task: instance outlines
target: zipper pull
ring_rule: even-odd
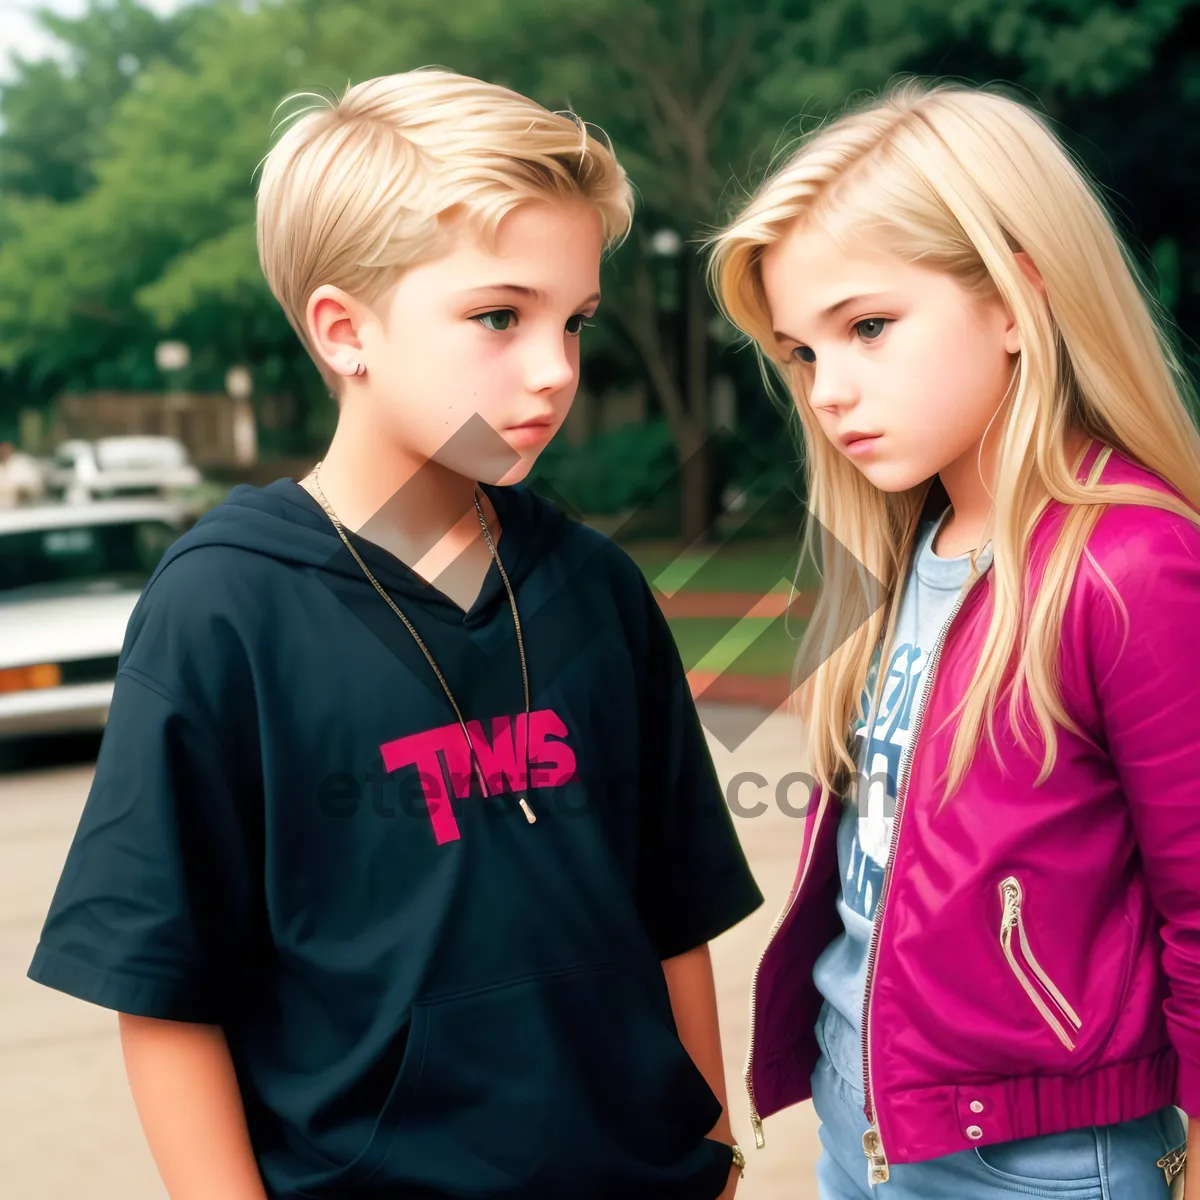
[[[763,1122],[756,1110],[751,1108],[751,1123],[755,1139],[756,1149],[762,1149],[765,1145],[765,1137],[763,1129]]]
[[[1002,924],[1001,930],[1002,934],[1009,933],[1014,929],[1019,919],[1022,897],[1020,884],[1014,877],[1008,877],[1000,885],[1003,903]]]
[[[865,1155],[868,1161],[868,1182],[870,1186],[888,1182],[890,1173],[878,1129],[873,1125],[863,1135],[862,1142]]]
[[[1176,1177],[1182,1175],[1185,1169],[1187,1152],[1186,1147],[1180,1147],[1170,1152],[1158,1160],[1156,1165],[1165,1172],[1168,1185],[1174,1184]]]
[[[519,797],[519,803],[526,817],[528,823],[532,825],[536,822],[536,817],[524,796]]]

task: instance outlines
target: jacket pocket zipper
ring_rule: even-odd
[[[1000,937],[1001,946],[1012,972],[1043,1018],[1068,1050],[1075,1051],[1075,1036],[1081,1031],[1081,1021],[1077,1014],[1037,961],[1029,945],[1022,917],[1024,898],[1020,881],[1010,876],[999,884],[1003,907]],[[1015,931],[1022,961],[1019,960],[1012,944]]]

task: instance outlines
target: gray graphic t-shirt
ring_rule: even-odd
[[[938,558],[931,547],[942,520],[926,522],[919,531],[910,575],[901,602],[878,713],[869,711],[879,671],[878,654],[871,665],[862,694],[855,735],[859,779],[853,785],[838,829],[838,853],[842,884],[837,906],[845,928],[814,965],[814,980],[825,1000],[816,1031],[821,1048],[840,1075],[861,1094],[863,1087],[861,1032],[869,945],[893,830],[897,779],[900,763],[916,721],[927,661],[970,571],[970,557]]]

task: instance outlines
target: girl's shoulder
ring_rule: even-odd
[[[1190,511],[1193,515],[1130,498],[1109,503],[1099,517],[1087,543],[1088,555],[1115,575],[1124,576],[1133,571],[1140,575],[1157,563],[1162,564],[1180,556],[1200,560],[1200,510],[1189,504],[1178,488],[1147,467],[1114,449],[1109,453],[1100,473],[1099,481],[1105,485],[1131,487],[1173,500]]]
[[[1177,511],[1132,498],[1115,500],[1104,507],[1087,538],[1079,565],[1074,600],[1086,609],[1107,610],[1118,597],[1117,609],[1124,610],[1123,623],[1134,613],[1147,617],[1156,609],[1164,613],[1181,605],[1188,607],[1200,600],[1200,511],[1189,505],[1179,490],[1147,467],[1114,450],[1102,465],[1099,481],[1105,484],[1130,486],[1176,500],[1186,511]]]

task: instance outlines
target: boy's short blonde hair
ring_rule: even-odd
[[[465,218],[486,238],[512,208],[533,200],[585,200],[601,215],[607,248],[624,238],[632,220],[632,190],[605,137],[570,113],[554,113],[510,89],[442,70],[427,68],[369,80],[348,89],[338,102],[307,109],[286,130],[265,159],[257,197],[257,237],[260,262],[269,286],[327,383],[336,391],[339,383],[314,352],[305,330],[306,305],[315,288],[331,283],[371,305],[410,267],[437,254],[458,218]]]

